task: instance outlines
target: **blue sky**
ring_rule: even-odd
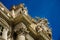
[[[26,4],[25,5],[28,9],[29,14],[33,17],[38,16],[42,18],[43,17],[47,18],[50,23],[51,29],[52,27],[52,32],[53,40],[60,40],[60,0],[0,0],[0,2],[2,2],[9,10],[12,5],[16,5],[22,3]]]

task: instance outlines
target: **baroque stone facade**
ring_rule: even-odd
[[[52,40],[52,33],[50,27],[49,29],[48,20],[45,18],[41,18],[35,17],[37,18],[32,18],[28,13],[28,11],[26,7],[25,8],[24,4],[21,4],[16,6],[14,5],[9,11],[0,1],[0,40]]]

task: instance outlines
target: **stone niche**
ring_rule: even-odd
[[[26,25],[22,22],[21,22],[15,26],[14,30],[16,37],[15,35],[16,40],[34,40],[32,36],[30,36],[29,31],[27,29]]]

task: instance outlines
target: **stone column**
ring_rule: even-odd
[[[24,34],[20,34],[17,36],[17,40],[25,40],[25,35]]]
[[[26,39],[29,40],[35,40],[28,34],[26,34]]]
[[[3,39],[7,40],[7,36],[8,30],[7,29],[3,29],[2,36]]]

